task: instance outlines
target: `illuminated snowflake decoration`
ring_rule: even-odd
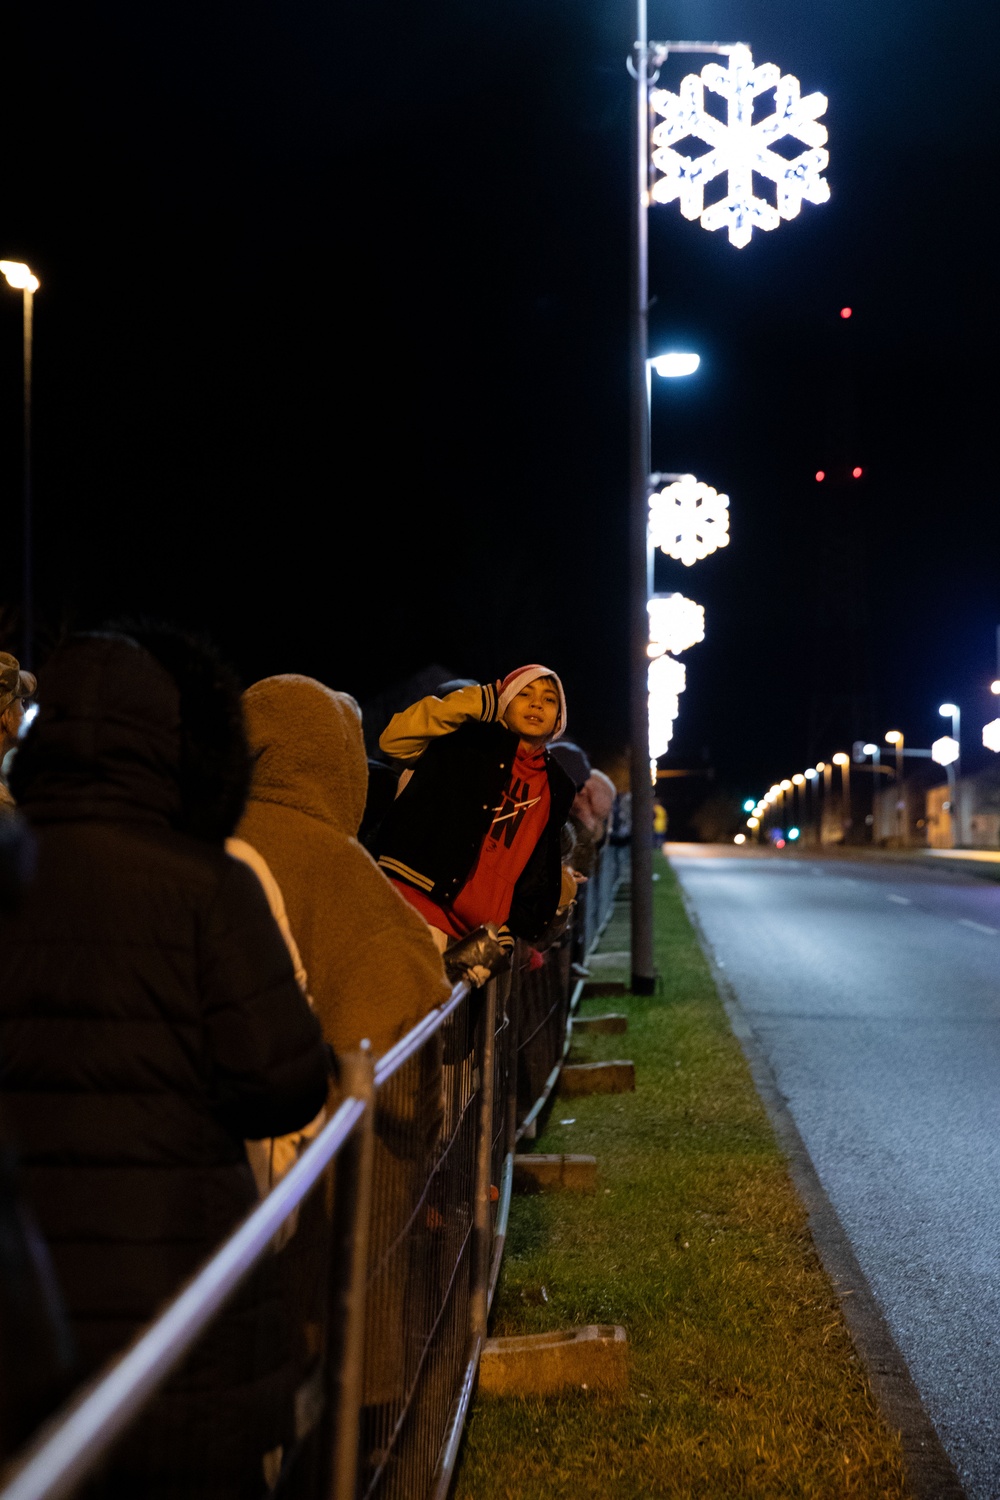
[[[690,566],[729,543],[729,498],[697,480],[693,475],[683,475],[680,479],[650,496],[649,535],[651,544],[659,548],[668,556]]]
[[[801,98],[799,81],[770,63],[755,67],[749,47],[737,44],[730,53],[727,67],[713,62],[682,80],[678,94],[659,88],[650,93],[651,108],[664,119],[653,131],[652,163],[663,175],[652,184],[651,197],[662,204],[679,199],[682,214],[708,230],[728,228],[730,242],[739,248],[749,244],[753,229],[770,230],[799,214],[804,199],[817,205],[830,200],[829,184],[821,175],[828,164],[827,129],[817,121],[827,108],[827,97],[817,92]],[[727,101],[727,123],[705,110],[705,88]],[[774,112],[754,122],[754,99],[774,89]],[[705,207],[705,188],[724,173],[727,177],[725,197]],[[776,206],[754,193],[754,174],[775,183]],[[673,148],[688,136],[703,142],[710,150],[693,158]],[[773,148],[788,137],[809,148],[789,159]]]
[[[984,746],[995,753],[1000,753],[1000,718],[996,718],[983,727],[982,734],[982,741]]]
[[[948,766],[958,759],[960,752],[959,742],[951,736],[945,736],[941,737],[933,742],[931,748],[931,757],[937,764]]]
[[[651,658],[660,656],[667,652],[677,655],[705,639],[705,609],[678,592],[650,597],[647,606],[649,617],[649,639],[648,654]]]
[[[686,672],[684,665],[669,655],[663,655],[650,662],[648,670],[649,753],[652,762],[667,752],[672,736],[674,723],[679,713],[679,694],[685,690]]]

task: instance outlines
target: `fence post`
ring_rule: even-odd
[[[359,1051],[340,1056],[340,1080],[342,1095],[365,1101],[365,1113],[332,1168],[335,1174],[330,1247],[328,1377],[331,1446],[328,1500],[356,1500],[358,1433],[362,1389],[366,1290],[373,1164],[374,1064],[367,1041]]]
[[[485,1342],[487,1331],[489,1278],[493,1231],[490,1199],[493,1113],[494,1058],[496,1007],[496,980],[490,980],[484,989],[480,1020],[481,1038],[479,1047],[480,1099],[475,1178],[475,1191],[473,1229],[473,1279],[470,1303],[470,1322],[472,1336]]]

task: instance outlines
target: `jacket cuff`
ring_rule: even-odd
[[[496,720],[498,716],[498,696],[495,687],[491,684],[483,684],[480,689],[482,696],[482,707],[481,718],[482,722],[488,722]]]

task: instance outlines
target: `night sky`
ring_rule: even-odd
[[[606,762],[625,744],[627,421],[631,5],[566,0],[332,6],[315,2],[65,6],[21,1],[5,25],[0,81],[0,252],[37,270],[35,424],[39,658],[62,631],[137,609],[208,630],[247,681],[274,671],[306,671],[365,700],[431,662],[479,679],[540,659],[564,674],[573,735]],[[744,795],[892,726],[922,746],[947,727],[935,710],[948,697],[962,705],[969,767],[983,722],[992,717],[999,605],[997,475],[998,214],[997,7],[858,0],[650,3],[651,36],[739,41],[829,97],[831,200],[738,250],[664,206],[651,212],[651,349],[693,347],[704,359],[698,376],[654,389],[653,468],[693,472],[732,497],[732,544],[695,568],[665,567],[658,579],[706,605],[707,640],[686,654],[688,684],[668,766],[715,768],[716,784]],[[5,645],[16,650],[20,482],[20,297],[0,294],[0,579]],[[662,82],[674,86],[700,59],[671,62]]]

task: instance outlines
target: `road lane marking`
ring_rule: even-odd
[[[910,898],[901,897],[901,896],[889,893],[887,900],[899,904],[912,904]]]
[[[998,929],[993,927],[978,923],[968,919],[958,919],[958,924],[988,935],[998,935]]]

